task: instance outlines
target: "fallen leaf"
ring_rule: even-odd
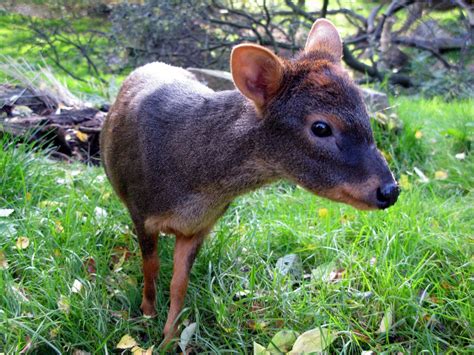
[[[132,354],[135,355],[151,355],[153,354],[153,350],[154,346],[153,344],[150,348],[146,349],[146,350],[138,346],[133,347],[131,350]]]
[[[72,355],[89,355],[92,353],[79,349],[74,349],[72,353]]]
[[[378,330],[377,333],[385,333],[390,330],[390,329],[393,324],[393,312],[391,307],[387,308],[384,315],[382,319]]]
[[[111,258],[113,271],[114,270],[116,272],[120,271],[125,261],[129,259],[132,254],[127,247],[119,246],[121,247],[115,247],[113,250]]]
[[[0,217],[8,217],[10,215],[14,212],[14,209],[0,209]]]
[[[116,346],[116,349],[129,349],[133,348],[138,345],[135,339],[133,338],[128,334],[127,334],[123,336],[122,337],[119,342]]]
[[[269,322],[261,320],[256,321],[254,320],[247,320],[246,322],[246,326],[250,329],[255,331],[259,331],[264,329],[268,327],[269,323]]]
[[[320,218],[324,218],[327,217],[329,213],[327,208],[322,208],[318,209],[318,215]]]
[[[97,206],[94,210],[95,216],[97,220],[102,220],[106,219],[107,215],[107,211],[106,210],[102,208]]]
[[[76,137],[82,142],[87,142],[88,140],[88,134],[82,132],[78,130],[77,132],[76,130]]]
[[[311,271],[311,276],[312,280],[316,281],[320,281],[327,282],[335,281],[341,278],[345,270],[337,268],[336,263],[334,262],[330,262],[321,265]]]
[[[84,268],[86,269],[87,273],[91,275],[92,274],[96,274],[96,265],[95,260],[91,257],[90,257],[86,259],[86,260],[83,264]]]
[[[25,249],[29,246],[30,242],[28,238],[23,236],[21,237],[19,237],[16,242],[16,247],[18,250]]]
[[[361,355],[375,355],[376,353],[374,351],[370,350],[368,351],[363,351],[362,350]]]
[[[38,206],[41,208],[55,208],[64,206],[64,203],[56,201],[44,200],[40,202],[39,202]]]
[[[463,153],[459,153],[455,155],[455,158],[459,160],[463,160],[467,157],[466,156],[465,152],[461,152]]]
[[[407,175],[405,174],[401,174],[399,181],[399,184],[402,189],[407,190],[411,189],[412,186]]]
[[[424,136],[423,135],[422,131],[418,130],[415,132],[415,137],[416,139],[420,139]]]
[[[319,353],[323,351],[333,342],[335,338],[331,332],[327,329],[316,328],[305,332],[297,338],[292,350],[288,354],[298,354],[315,353],[313,352]]]
[[[435,174],[435,179],[438,180],[444,180],[448,178],[448,176],[447,172],[443,171],[439,170],[441,171],[436,171]]]
[[[64,227],[62,226],[61,221],[57,220],[59,221],[55,221],[55,231],[58,233],[62,233],[64,231]]]
[[[70,301],[68,298],[68,297],[61,295],[58,301],[57,300],[58,309],[67,314],[70,312]]]
[[[276,268],[277,272],[283,276],[288,275],[295,279],[301,279],[303,273],[303,269],[302,264],[300,257],[296,254],[288,254],[278,259],[276,264]]]
[[[21,354],[26,354],[30,349],[32,345],[32,341],[30,337],[27,334],[25,338],[26,342],[26,343],[22,350],[18,353]]]
[[[194,322],[185,327],[182,332],[180,336],[179,346],[183,353],[186,353],[186,348],[194,335],[196,330],[197,325],[198,324]]]
[[[30,192],[26,192],[25,197],[26,201],[30,201],[32,197],[32,194]]]
[[[300,334],[292,330],[282,330],[273,336],[273,337],[267,348],[268,351],[278,353],[286,353],[290,351],[299,335]]]
[[[60,331],[60,327],[58,327],[60,326],[56,327],[50,330],[49,334],[51,338],[53,338],[57,337]]]
[[[77,279],[75,279],[72,286],[71,291],[73,293],[80,293],[83,287],[83,284]]]
[[[8,268],[8,261],[4,252],[2,251],[0,251],[0,269],[4,270]]]
[[[265,347],[255,342],[253,342],[253,354],[256,355],[262,355],[269,354]]]
[[[415,167],[413,169],[416,174],[417,174],[420,179],[421,182],[424,183],[428,183],[429,181],[429,179],[427,177],[419,168]]]

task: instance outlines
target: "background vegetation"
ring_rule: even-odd
[[[354,71],[355,78],[389,94],[394,109],[404,125],[402,130],[388,130],[374,121],[375,136],[403,188],[399,202],[388,210],[368,213],[320,199],[288,183],[279,183],[236,200],[206,242],[194,268],[182,321],[186,324],[196,322],[197,330],[185,348],[196,353],[251,353],[253,341],[266,346],[281,328],[302,332],[319,327],[330,330],[336,338],[325,351],[332,353],[421,353],[469,353],[473,352],[472,263],[474,219],[474,161],[471,154],[474,131],[474,108],[472,96],[472,42],[456,50],[438,53],[442,60],[430,50],[396,45],[410,60],[398,68],[382,50],[381,37],[375,45],[369,40],[348,47],[358,61],[383,73],[380,77]],[[142,279],[138,246],[126,210],[113,193],[101,168],[56,162],[36,143],[23,143],[6,133],[0,136],[0,291],[0,353],[111,353],[124,335],[131,335],[141,348],[158,350],[167,309],[173,239],[160,236],[161,276],[158,283],[157,318],[145,320],[139,310]],[[244,37],[257,37],[256,42],[271,41],[272,35],[280,55],[289,55],[302,45],[310,20],[283,1],[265,2],[273,20],[266,24],[263,2],[144,1],[135,3],[82,1],[19,1],[5,5],[0,15],[0,53],[5,64],[13,58],[19,66],[27,65],[34,70],[45,65],[77,96],[96,105],[110,103],[125,75],[138,64],[157,59],[180,65],[227,69],[228,49]],[[329,2],[327,16],[338,24],[348,41],[364,34],[352,22],[355,16],[332,12],[344,7],[367,19],[378,5],[377,20],[392,4],[381,2]],[[423,8],[414,25],[433,20],[454,38],[471,33],[467,11],[459,5],[444,11]],[[297,279],[281,275],[276,266],[278,258],[296,253],[303,263]],[[324,2],[295,2],[309,16],[320,16]],[[396,13],[395,29],[405,24],[411,13],[405,8]],[[390,79],[394,74],[405,75],[412,84],[406,88]],[[7,69],[0,73],[0,82],[16,83]],[[173,36],[194,35],[174,48]],[[240,29],[226,23],[237,20],[249,28]],[[288,37],[281,34],[272,24],[282,25]],[[225,46],[209,51],[209,46],[224,42]],[[241,14],[252,15],[244,21]]]

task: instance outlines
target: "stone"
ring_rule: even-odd
[[[188,68],[186,69],[195,76],[197,80],[203,83],[207,86],[216,91],[231,90],[235,89],[231,73],[225,71],[205,69],[195,68]]]

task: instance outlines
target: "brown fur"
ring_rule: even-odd
[[[253,45],[240,45],[233,51],[231,64],[234,80],[240,91],[214,92],[196,81],[185,70],[160,63],[149,64],[134,71],[125,81],[104,125],[101,137],[101,146],[106,173],[114,189],[128,208],[135,226],[143,258],[144,286],[142,309],[146,315],[154,315],[155,279],[158,271],[157,248],[157,234],[161,232],[176,235],[170,309],[164,331],[165,338],[169,341],[175,335],[177,319],[183,305],[191,267],[204,238],[235,197],[279,179],[290,180],[321,196],[350,204],[358,208],[381,208],[380,187],[396,185],[385,161],[375,146],[366,110],[359,91],[340,64],[341,41],[334,27],[324,21],[313,28],[308,41],[310,46],[292,60],[282,60],[266,49]],[[319,120],[331,125],[332,136],[316,137],[310,127]],[[397,196],[392,195],[390,202],[383,202],[384,208],[395,202]]]

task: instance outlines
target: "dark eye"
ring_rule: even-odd
[[[313,123],[311,129],[314,135],[316,135],[318,137],[327,137],[332,135],[332,132],[330,127],[327,123],[319,121]]]

